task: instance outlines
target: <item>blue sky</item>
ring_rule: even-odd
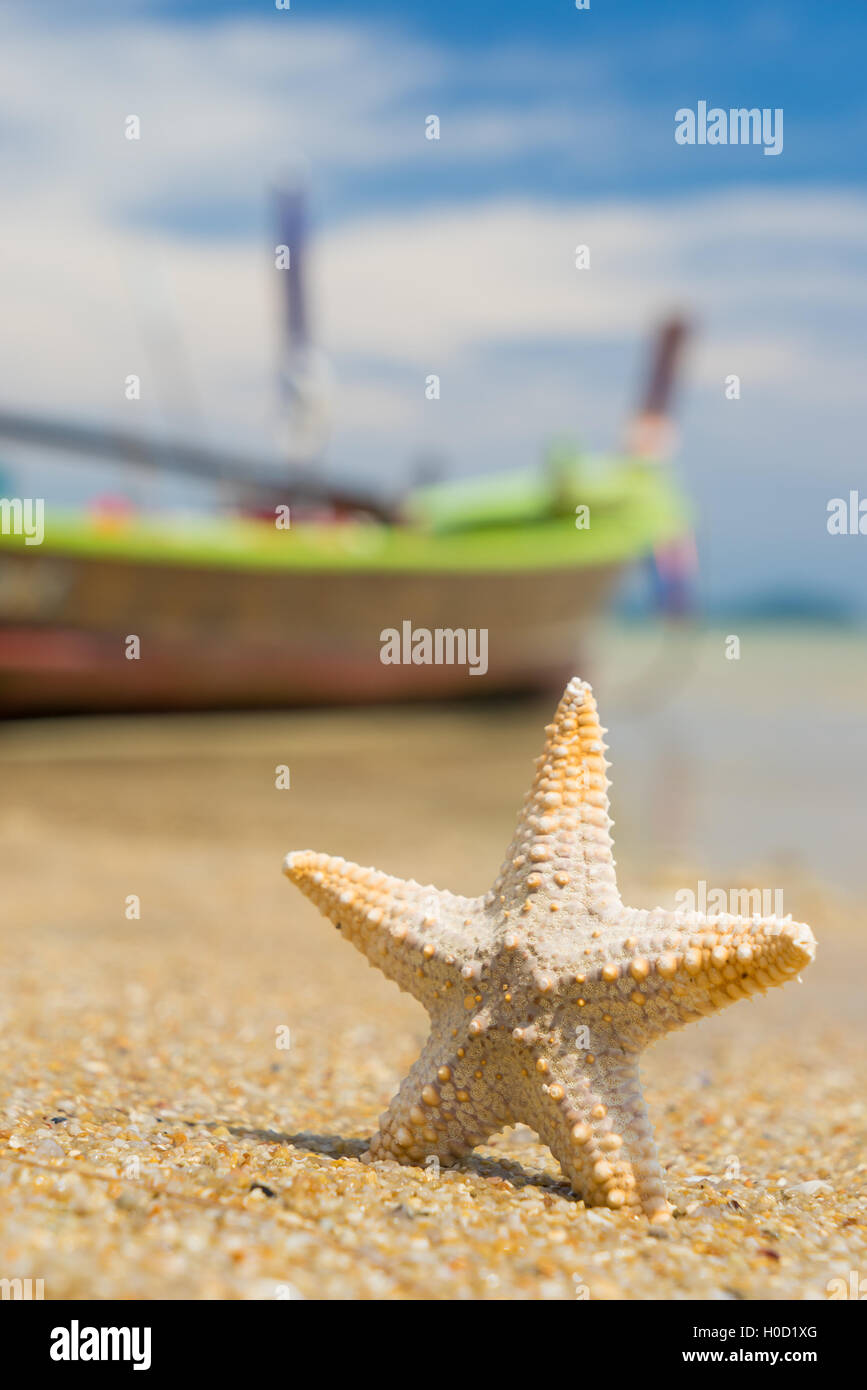
[[[294,0],[291,12],[272,13],[267,1],[191,0],[187,3],[158,3],[149,8],[176,23],[212,27],[218,17],[258,17],[282,37],[290,24],[339,20],[414,37],[449,55],[449,63],[415,88],[419,101],[484,112],[491,104],[517,111],[525,100],[539,101],[540,95],[570,123],[574,157],[541,162],[529,151],[463,173],[453,169],[442,185],[432,189],[426,169],[366,171],[365,191],[370,198],[437,198],[444,186],[464,194],[510,189],[572,196],[578,168],[583,194],[635,193],[737,184],[792,184],[806,180],[864,185],[867,117],[863,64],[867,43],[867,6],[847,0],[831,4],[740,1],[712,6],[681,0],[652,5],[643,0],[591,1],[591,10],[578,12],[571,0],[519,4],[512,0],[458,0],[437,4],[380,0]],[[788,142],[785,160],[744,160],[739,149],[717,151],[713,160],[660,139],[652,160],[646,159],[647,136],[670,131],[673,107],[695,104],[700,97],[724,106],[784,107]],[[629,116],[603,152],[594,125],[581,119],[597,101],[603,109],[616,107]],[[334,211],[360,195],[360,186],[344,183],[329,192]],[[590,167],[581,157],[583,145],[591,145],[599,156]]]
[[[453,473],[536,463],[547,440],[569,434],[596,448],[617,445],[640,376],[644,341],[661,314],[679,307],[698,325],[680,404],[682,476],[699,509],[711,596],[799,584],[867,606],[867,572],[855,539],[826,536],[826,503],[862,480],[867,296],[867,100],[863,78],[867,5],[593,1],[587,13],[568,3],[404,3],[295,0],[289,13],[256,2],[51,4],[0,13],[0,158],[7,251],[0,269],[2,402],[265,450],[283,447],[287,430],[275,389],[278,330],[266,188],[287,166],[307,163],[315,227],[311,282],[315,333],[337,381],[329,457],[335,467],[398,487],[422,456],[437,455]],[[674,111],[704,99],[711,105],[783,108],[784,151],[775,158],[754,147],[681,147],[674,142]],[[146,385],[135,421],[117,382],[138,369]],[[130,110],[142,116],[142,141],[124,142],[120,124]],[[442,375],[442,398],[433,408],[422,393],[427,372]],[[726,401],[722,385],[729,372],[742,376],[742,400]],[[591,245],[592,270],[575,272],[575,244]],[[424,116],[440,115],[441,141],[423,140]]]

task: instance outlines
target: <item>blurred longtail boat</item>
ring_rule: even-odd
[[[663,471],[640,461],[622,461],[592,476],[579,459],[572,470],[558,469],[555,487],[521,476],[486,481],[482,490],[459,484],[428,489],[409,500],[416,521],[393,523],[371,519],[293,521],[288,531],[267,522],[240,518],[208,522],[86,519],[49,512],[43,544],[27,547],[22,536],[0,535],[0,710],[14,712],[275,705],[478,695],[558,686],[574,667],[587,619],[605,605],[625,568],[685,533],[686,520],[680,499]],[[466,665],[382,665],[381,632],[409,620],[417,629],[488,629],[488,670],[483,680],[470,678]],[[577,530],[575,506],[589,506],[591,525]],[[140,659],[126,659],[126,638],[140,637]]]
[[[302,468],[276,483],[273,467],[185,445],[159,447],[176,471],[236,486],[241,514],[198,518],[46,510],[44,539],[38,546],[0,530],[0,713],[277,706],[477,696],[560,687],[576,668],[588,619],[605,608],[620,577],[637,562],[667,555],[666,575],[690,531],[684,504],[665,463],[667,410],[683,324],[667,323],[656,341],[647,388],[622,458],[593,459],[560,447],[540,471],[433,484],[390,502]],[[425,630],[487,629],[489,654],[484,679],[474,679],[467,664],[383,664],[383,632],[408,623]],[[151,461],[153,454],[138,437],[0,412],[0,438],[135,464]],[[287,297],[286,336],[297,360],[309,352],[300,270],[304,259],[297,255]],[[280,205],[284,241],[303,248],[302,203],[290,198]]]

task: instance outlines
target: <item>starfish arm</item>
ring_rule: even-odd
[[[620,910],[610,829],[606,749],[591,686],[576,678],[570,681],[547,730],[545,747],[536,764],[536,775],[519,816],[518,827],[493,890],[495,897],[527,904],[560,912],[562,922],[586,912],[605,919]]]
[[[815,941],[809,925],[775,917],[707,916],[702,914],[626,909],[621,920],[625,940],[611,951],[611,959],[594,973],[608,985],[607,1004],[623,1041],[642,1046],[692,1021],[794,978],[814,957]]]
[[[341,931],[374,965],[403,990],[412,994],[430,1010],[444,991],[460,990],[481,971],[477,962],[487,941],[487,923],[478,901],[407,881],[311,850],[288,854],[284,862],[284,872]]]
[[[489,1056],[485,1041],[444,1042],[442,1030],[435,1030],[386,1111],[380,1118],[380,1129],[370,1142],[369,1158],[421,1164],[433,1155],[446,1166],[512,1122],[504,1088],[498,1088],[495,1070],[496,1056]]]
[[[555,1156],[577,1195],[589,1206],[604,1206],[642,1211],[654,1222],[666,1221],[670,1213],[648,1113],[640,1085],[637,1055],[614,1050],[597,1055],[573,1052],[525,1057],[519,1098],[515,1100],[516,1115],[534,1129]]]

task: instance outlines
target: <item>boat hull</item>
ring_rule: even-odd
[[[588,618],[605,606],[624,567],[618,564],[497,572],[335,570],[299,571],[238,569],[17,551],[0,553],[0,712],[11,714],[88,711],[285,706],[475,697],[555,687],[574,670]],[[487,630],[487,671],[473,676],[468,664],[385,664],[382,659],[384,629],[401,630],[407,621],[414,629]],[[138,638],[139,657],[130,660],[131,638]]]

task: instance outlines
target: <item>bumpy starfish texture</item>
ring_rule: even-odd
[[[448,1165],[507,1125],[522,1121],[538,1133],[586,1204],[643,1211],[654,1222],[670,1215],[638,1072],[640,1051],[666,1033],[795,976],[813,958],[815,943],[810,927],[785,919],[632,909],[623,905],[616,887],[603,734],[590,686],[573,678],[559,704],[508,854],[492,890],[483,898],[465,898],[312,851],[289,853],[283,871],[371,962],[427,1008],[433,1022],[430,1037],[372,1138],[366,1158],[423,1164],[431,1154]]]

